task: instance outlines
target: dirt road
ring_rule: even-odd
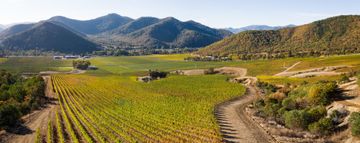
[[[57,104],[55,97],[55,93],[53,93],[51,85],[51,80],[49,76],[45,76],[44,78],[47,84],[46,92],[46,96],[53,99],[53,102],[52,102],[48,104],[42,109],[25,116],[22,118],[25,122],[22,127],[18,127],[13,133],[8,132],[2,135],[1,134],[1,138],[0,142],[17,143],[31,143],[35,142],[36,138],[36,130],[39,129],[41,133],[45,133],[47,129],[48,122],[50,119],[54,119],[55,113],[55,111]]]
[[[293,65],[285,70],[279,73],[274,75],[275,76],[291,77],[302,78],[314,76],[329,76],[340,75],[344,73],[342,72],[337,72],[337,70],[342,69],[350,68],[351,66],[342,65],[340,66],[330,66],[318,68],[309,69],[305,70],[295,71],[289,71],[291,70],[299,64],[302,62],[298,62]]]
[[[246,94],[240,97],[226,102],[218,106],[215,113],[217,117],[218,122],[220,126],[220,130],[223,137],[223,142],[236,143],[261,143],[274,142],[271,136],[269,135],[256,123],[246,114],[245,109],[247,105],[252,103],[256,99],[258,94],[256,88],[251,85],[247,86],[247,90]]]
[[[268,134],[254,121],[247,114],[245,110],[248,105],[258,98],[260,94],[255,86],[258,78],[246,76],[246,69],[237,68],[235,71],[240,71],[238,72],[228,72],[234,74],[239,77],[237,77],[230,81],[242,81],[245,85],[247,89],[246,93],[242,96],[223,103],[218,105],[215,110],[215,115],[220,126],[220,131],[223,137],[223,142],[236,143],[259,143],[274,142],[273,138]],[[219,68],[221,69],[225,69],[228,71],[234,71],[233,69],[229,70],[228,68]],[[222,73],[228,73],[227,71]]]

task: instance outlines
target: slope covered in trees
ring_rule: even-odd
[[[1,43],[3,50],[17,51],[38,50],[38,51],[51,52],[71,53],[75,54],[86,53],[91,52],[97,50],[97,45],[63,27],[49,22],[41,22],[29,29],[29,30],[12,35],[4,39]]]
[[[198,54],[205,55],[238,55],[244,57],[244,55],[252,55],[245,58],[255,58],[281,56],[287,56],[322,55],[335,54],[356,53],[360,52],[360,16],[338,16],[315,22],[301,26],[291,28],[287,28],[279,30],[261,31],[248,31],[237,34],[218,42],[204,48],[199,51]]]
[[[177,48],[190,47],[190,48],[206,46],[222,39],[227,36],[231,35],[231,32],[223,30],[219,30],[208,27],[196,22],[192,21],[183,22],[171,17],[160,19],[155,18],[145,17],[136,20],[116,29],[100,36],[93,37],[93,39],[105,45],[113,45],[117,47],[124,48],[130,47],[149,48]]]
[[[117,14],[108,14],[108,15],[100,17],[95,19],[82,21],[68,18],[61,16],[57,16],[50,19],[48,21],[61,23],[62,24],[75,30],[84,34],[98,34],[107,31],[112,30],[130,22],[133,21],[131,18],[121,16]]]

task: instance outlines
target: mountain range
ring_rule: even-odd
[[[298,53],[318,53],[322,55],[327,54],[353,53],[360,52],[360,16],[352,15],[340,16],[334,17],[304,25],[290,28],[286,28],[278,30],[254,31],[246,31],[221,40],[198,51],[198,54],[205,55],[228,55],[232,54],[234,55],[245,54],[278,53]]]
[[[194,21],[189,21],[183,22],[176,19],[172,17],[161,19],[150,17],[143,17],[128,23],[123,26],[97,36],[91,37],[96,41],[100,41],[100,43],[110,43],[110,41],[118,45],[123,45],[123,47],[130,47],[153,48],[180,48],[187,47],[191,48],[198,47],[202,47],[213,43],[233,34],[228,31],[215,29],[208,27]]]
[[[32,50],[37,48],[44,51],[48,51],[55,50],[55,52],[71,53],[88,52],[98,49],[93,47],[130,48],[183,48],[185,47],[194,48],[206,46],[233,34],[230,31],[214,29],[193,21],[189,21],[183,22],[171,17],[160,19],[152,17],[143,17],[134,20],[128,17],[122,16],[115,14],[108,14],[108,15],[89,20],[77,20],[68,18],[61,16],[56,16],[38,23],[24,24],[15,25],[0,32],[0,46],[4,49]],[[77,42],[69,37],[80,40]],[[87,47],[78,47],[85,45]],[[48,36],[46,37],[38,37],[40,36]],[[60,46],[55,46],[56,43]],[[83,48],[85,50],[79,50]]]
[[[260,25],[252,25],[240,28],[228,28],[224,29],[227,30],[235,34],[246,31],[255,30],[277,30],[285,28],[294,27],[297,25],[289,24],[291,25],[281,26],[276,26]]]
[[[53,22],[59,23],[59,25],[63,25],[67,26],[72,29],[82,33],[85,34],[91,35],[98,34],[103,32],[112,30],[132,21],[134,20],[130,18],[118,15],[119,14],[109,14],[105,16],[103,16],[95,19],[80,21],[82,20],[77,20],[68,18],[61,16],[56,16],[49,19],[48,21]]]

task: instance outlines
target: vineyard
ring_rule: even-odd
[[[245,91],[243,85],[227,82],[228,76],[222,75],[209,75],[191,76],[171,75],[167,78],[147,83],[136,82],[137,76],[143,76],[150,68],[168,72],[181,69],[194,69],[214,67],[233,66],[247,68],[249,76],[256,76],[259,80],[275,84],[282,84],[291,83],[299,85],[306,81],[312,83],[321,80],[338,80],[341,76],[324,76],[304,78],[278,77],[273,75],[300,61],[302,62],[294,69],[299,70],[315,67],[342,65],[347,65],[351,68],[341,69],[345,71],[359,70],[360,55],[338,56],[315,58],[295,58],[272,60],[238,61],[224,62],[189,62],[181,61],[184,55],[155,55],[150,56],[124,57],[95,57],[89,60],[100,69],[98,70],[76,75],[62,74],[52,75],[52,89],[56,94],[54,109],[48,109],[40,120],[44,120],[33,130],[34,142],[55,142],[59,143],[70,142],[149,142],[221,142],[220,129],[214,115],[214,107],[219,103],[243,95]],[[67,67],[71,66],[71,61],[56,61],[49,57],[12,57],[0,60],[0,68],[15,72],[33,72],[47,70],[66,71]],[[48,111],[50,115],[46,118]]]
[[[220,142],[221,138],[218,127],[213,115],[214,106],[219,103],[225,100],[244,93],[244,89],[242,85],[226,82],[226,77],[221,75],[209,76],[196,76],[192,77],[180,76],[172,76],[166,79],[153,82],[148,84],[136,82],[131,77],[113,76],[102,77],[86,75],[53,75],[52,80],[54,91],[58,95],[59,103],[59,109],[56,114],[56,119],[49,123],[47,131],[41,135],[43,141],[52,142],[137,142]]]

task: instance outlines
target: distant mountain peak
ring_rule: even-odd
[[[242,31],[257,30],[276,30],[284,28],[294,27],[297,25],[290,24],[289,25],[283,26],[276,26],[260,25],[250,25],[245,27],[239,28],[226,28],[225,30],[231,31],[232,32],[236,34],[237,33],[244,32]]]
[[[107,15],[93,19],[89,20],[79,20],[71,19],[66,17],[60,16],[53,17],[48,20],[50,21],[54,21],[60,23],[69,27],[75,30],[84,34],[90,34],[90,35],[102,33],[103,32],[112,30],[128,23],[134,20],[128,17],[124,17],[114,13],[112,13]]]

